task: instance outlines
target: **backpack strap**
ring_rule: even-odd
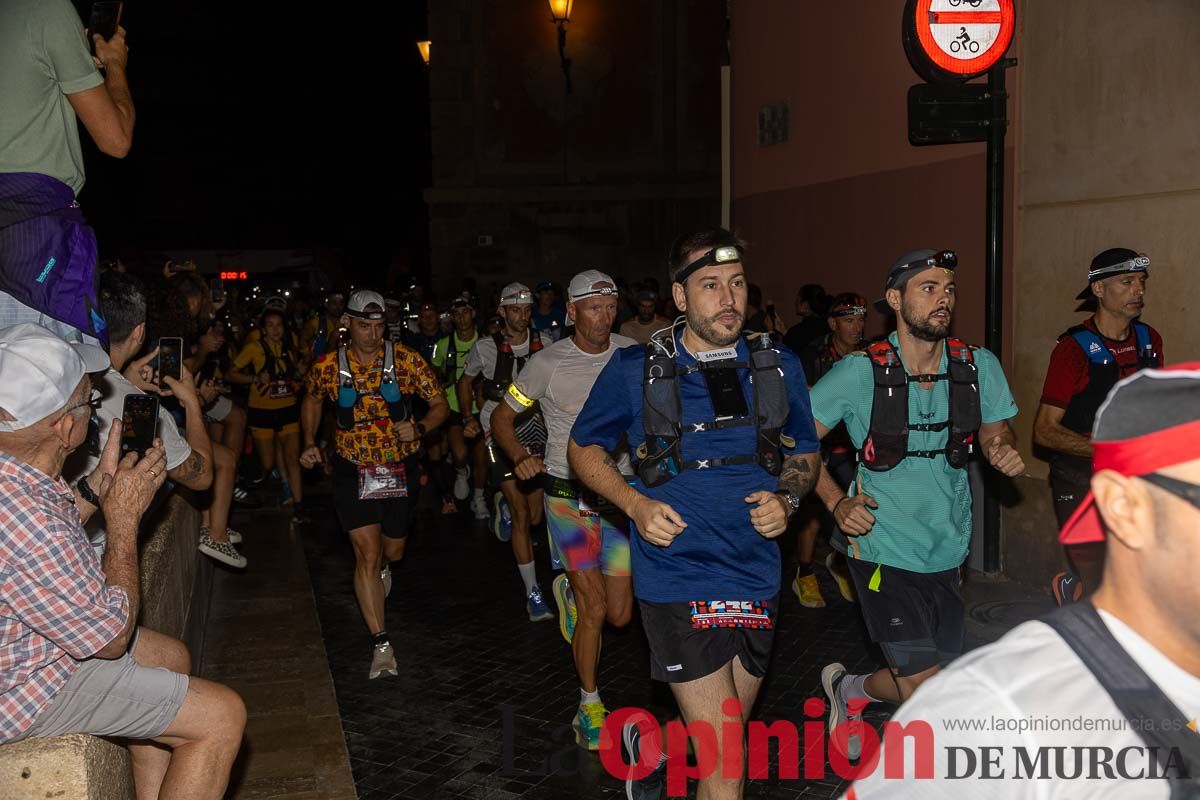
[[[1183,713],[1118,642],[1090,600],[1063,606],[1042,619],[1066,642],[1110,696],[1118,708],[1148,747],[1171,787],[1171,798],[1192,798],[1200,796],[1200,736],[1188,728],[1189,721]]]
[[[1161,355],[1154,350],[1152,335],[1149,326],[1139,321],[1134,321],[1132,325],[1135,333],[1139,369],[1152,368],[1158,368],[1162,366]]]
[[[1099,335],[1084,326],[1078,328],[1069,333],[1081,348],[1088,359],[1091,363],[1104,366],[1115,362],[1115,358]]]

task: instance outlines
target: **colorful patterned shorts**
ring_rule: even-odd
[[[630,576],[629,530],[628,520],[616,507],[584,488],[577,482],[549,477],[544,500],[548,531],[555,560],[570,572],[599,568],[605,576],[624,577]]]

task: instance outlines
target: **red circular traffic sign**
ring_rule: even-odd
[[[1004,56],[1011,42],[1015,28],[1014,0],[909,0],[905,21],[907,50],[915,68],[925,78],[958,82],[985,72]]]

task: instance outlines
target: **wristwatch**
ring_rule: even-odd
[[[81,497],[90,504],[98,508],[100,507],[100,499],[98,496],[87,482],[86,476],[82,477],[74,484]]]
[[[801,504],[801,498],[788,490],[780,490],[775,493],[784,500],[787,507],[787,515],[789,518],[796,513]]]
[[[414,427],[417,434],[417,438],[421,438],[425,436],[427,432],[424,423],[419,421],[414,423]]]

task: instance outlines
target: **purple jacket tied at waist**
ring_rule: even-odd
[[[97,304],[97,244],[94,232],[87,224],[70,187],[55,178],[35,173],[0,173],[0,288],[24,304],[107,343],[106,325]]]

